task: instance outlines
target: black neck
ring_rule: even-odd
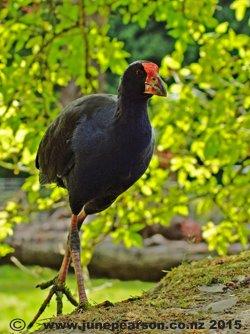
[[[118,100],[117,115],[118,119],[125,119],[123,120],[131,119],[129,120],[141,118],[148,119],[147,110],[148,101],[149,97],[147,96],[128,96],[125,94],[119,94],[118,96]]]

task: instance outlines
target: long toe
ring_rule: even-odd
[[[41,288],[39,289],[43,290],[49,287],[54,285],[56,282],[58,278],[58,275],[56,276],[52,279],[48,281],[40,283],[41,284],[36,285],[36,288]]]
[[[45,289],[51,286],[50,290],[48,295],[40,307],[33,319],[28,326],[28,329],[30,329],[42,314],[49,304],[54,294],[56,295],[57,315],[62,314],[63,307],[63,303],[62,299],[64,294],[68,300],[75,306],[79,305],[78,304],[74,298],[70,291],[65,285],[65,283],[58,282],[58,278],[57,275],[54,279],[44,283],[38,285],[37,287],[42,288],[40,289]]]
[[[78,306],[78,302],[76,300],[73,296],[71,292],[68,287],[64,285],[64,289],[63,292],[68,300],[71,304],[77,307]]]
[[[58,315],[62,314],[63,306],[62,298],[63,296],[63,292],[59,291],[57,291],[55,292],[56,296],[57,311],[57,315]]]

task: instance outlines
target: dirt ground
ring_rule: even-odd
[[[118,303],[113,306],[107,305],[91,307],[86,311],[58,317],[52,319],[47,330],[43,324],[37,334],[70,333],[78,334],[83,332],[88,334],[99,333],[139,334],[182,333],[250,333],[250,251],[238,255],[207,259],[189,263],[184,263],[168,272],[155,288],[145,293],[139,298],[134,298]]]

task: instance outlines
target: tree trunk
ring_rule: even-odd
[[[89,271],[92,276],[116,278],[126,280],[138,279],[148,281],[157,281],[164,276],[163,270],[168,270],[178,265],[184,261],[189,261],[201,259],[210,255],[206,244],[201,242],[196,244],[183,240],[169,240],[160,234],[156,234],[144,239],[144,247],[140,248],[132,248],[128,249],[121,244],[113,244],[111,240],[107,239],[96,247],[94,251],[93,257],[89,265]],[[65,244],[67,237],[69,222],[68,212],[64,210],[59,210],[46,219],[16,226],[14,235],[9,239],[9,243],[15,250],[14,256],[22,263],[26,265],[34,264],[59,269],[63,257]],[[229,251],[232,254],[239,252],[242,247],[238,244],[234,244]],[[165,231],[171,231],[174,227],[170,227]]]

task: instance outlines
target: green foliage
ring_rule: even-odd
[[[140,245],[141,239],[138,233],[145,225],[155,223],[168,224],[174,215],[186,216],[193,210],[199,219],[205,222],[204,235],[211,249],[224,253],[231,242],[239,241],[244,244],[248,241],[246,224],[249,220],[249,134],[249,80],[250,43],[248,35],[238,33],[232,28],[230,20],[220,22],[216,19],[217,11],[221,11],[216,0],[191,1],[123,1],[61,1],[53,2],[20,0],[1,5],[0,46],[0,71],[1,82],[0,105],[1,127],[0,155],[1,165],[12,169],[16,175],[23,170],[31,175],[22,187],[27,196],[15,202],[13,209],[2,212],[0,218],[1,230],[0,241],[10,234],[12,225],[23,220],[37,209],[42,210],[63,204],[67,194],[62,190],[54,187],[40,189],[34,165],[35,152],[46,127],[60,110],[59,101],[61,90],[73,79],[85,95],[99,90],[100,75],[108,69],[119,76],[126,66],[126,59],[129,55],[123,42],[109,34],[109,21],[113,14],[119,13],[125,26],[132,23],[145,29],[146,35],[148,22],[154,20],[166,27],[165,32],[174,42],[174,51],[162,59],[161,75],[168,81],[169,99],[153,98],[151,106],[151,118],[156,130],[158,153],[171,152],[170,169],[161,166],[159,155],[156,154],[147,173],[127,192],[121,196],[110,209],[101,214],[85,228],[83,243],[89,252],[85,251],[85,261],[89,260],[91,247],[104,236],[110,233],[116,241],[123,240],[127,246]],[[249,1],[231,1],[229,10],[235,11],[236,20],[245,22],[249,9]],[[199,51],[197,61],[188,62],[186,55],[190,47]]]

